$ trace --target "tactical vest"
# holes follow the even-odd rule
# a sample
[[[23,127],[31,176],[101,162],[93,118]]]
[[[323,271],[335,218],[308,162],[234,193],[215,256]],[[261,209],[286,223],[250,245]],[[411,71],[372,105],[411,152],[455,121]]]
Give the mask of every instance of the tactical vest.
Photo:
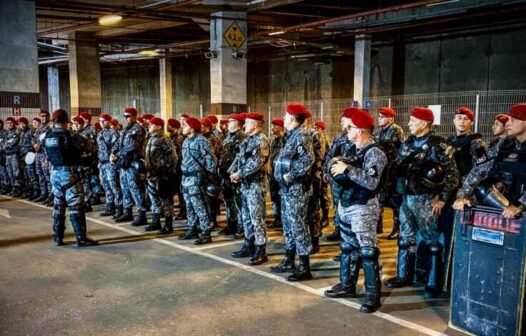
[[[502,181],[505,186],[504,194],[511,203],[516,203],[523,195],[526,189],[526,144],[523,143],[520,149],[516,149],[516,140],[508,139],[501,145],[498,153],[493,171],[492,176]]]
[[[450,145],[455,149],[454,155],[454,159],[456,163],[459,173],[461,177],[466,176],[471,170],[473,165],[472,158],[473,156],[471,152],[471,141],[482,138],[482,134],[474,133],[473,134],[463,135],[456,137],[451,137],[449,140]]]
[[[44,141],[44,146],[45,146],[48,159],[54,167],[67,166],[77,166],[81,165],[81,156],[78,150],[73,145],[71,135],[65,130],[56,128],[47,135]]]

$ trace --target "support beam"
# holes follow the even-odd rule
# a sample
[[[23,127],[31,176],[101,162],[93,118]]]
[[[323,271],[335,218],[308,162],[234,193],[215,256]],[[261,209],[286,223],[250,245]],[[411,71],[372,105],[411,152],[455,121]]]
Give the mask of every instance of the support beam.
[[[161,118],[166,121],[171,118],[175,118],[173,107],[172,90],[173,90],[172,71],[172,63],[170,59],[164,58],[159,59],[160,79],[160,100]]]
[[[60,107],[60,103],[59,80],[59,72],[57,67],[50,66],[47,68],[48,90],[48,107],[49,111],[54,111]]]
[[[357,35],[355,42],[355,56],[354,79],[354,100],[359,102],[361,107],[363,105],[363,98],[369,97],[370,87],[370,69],[371,47],[371,38],[367,35]]]

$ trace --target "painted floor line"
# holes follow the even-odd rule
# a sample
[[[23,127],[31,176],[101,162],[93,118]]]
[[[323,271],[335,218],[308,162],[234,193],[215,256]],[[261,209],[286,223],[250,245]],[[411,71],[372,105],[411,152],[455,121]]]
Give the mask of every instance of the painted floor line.
[[[179,244],[160,238],[155,238],[150,240],[152,241],[179,249],[191,253],[215,260],[219,262],[245,270],[276,281],[286,285],[292,286],[305,291],[316,295],[326,299],[335,301],[343,305],[359,310],[361,305],[355,302],[342,299],[329,299],[324,296],[324,289],[316,289],[303,284],[304,283],[290,282],[280,276],[257,269],[248,265],[243,264],[193,248]],[[370,315],[373,315],[399,325],[430,336],[445,336],[448,335],[434,330],[383,312],[378,311]],[[100,225],[127,233],[133,235],[142,235],[143,233],[123,227],[112,224],[93,218],[87,216],[87,220],[89,220]],[[24,200],[16,199],[11,199],[34,206],[46,209],[51,210],[49,207]]]

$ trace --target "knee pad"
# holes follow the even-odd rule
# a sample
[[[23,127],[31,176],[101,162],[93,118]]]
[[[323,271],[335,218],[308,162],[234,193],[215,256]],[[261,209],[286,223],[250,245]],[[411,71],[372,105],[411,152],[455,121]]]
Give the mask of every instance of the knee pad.
[[[442,251],[442,246],[439,244],[430,244],[432,245],[428,245],[428,249],[431,255],[439,255]]]
[[[378,248],[372,247],[362,247],[360,250],[361,255],[363,259],[367,260],[371,260],[376,258],[379,256],[379,252]]]
[[[416,247],[416,243],[412,242],[409,240],[404,238],[400,238],[398,241],[398,245],[400,249],[408,249],[411,247]]]

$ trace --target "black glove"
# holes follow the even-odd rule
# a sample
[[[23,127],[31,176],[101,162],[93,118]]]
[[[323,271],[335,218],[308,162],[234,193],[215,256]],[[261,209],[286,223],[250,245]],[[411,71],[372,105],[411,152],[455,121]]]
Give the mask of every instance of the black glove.
[[[133,153],[132,153],[121,156],[117,159],[116,169],[126,169],[131,168],[131,166],[133,159]]]

